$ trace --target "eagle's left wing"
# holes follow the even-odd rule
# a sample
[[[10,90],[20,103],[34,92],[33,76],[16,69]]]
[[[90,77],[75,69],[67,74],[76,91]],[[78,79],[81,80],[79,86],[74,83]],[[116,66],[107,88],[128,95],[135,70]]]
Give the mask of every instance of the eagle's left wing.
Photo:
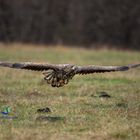
[[[78,66],[76,72],[76,74],[83,74],[98,73],[110,72],[121,71],[126,71],[130,69],[131,68],[135,68],[140,66],[140,62],[139,64],[135,64],[124,66],[98,66],[94,65],[88,66]]]

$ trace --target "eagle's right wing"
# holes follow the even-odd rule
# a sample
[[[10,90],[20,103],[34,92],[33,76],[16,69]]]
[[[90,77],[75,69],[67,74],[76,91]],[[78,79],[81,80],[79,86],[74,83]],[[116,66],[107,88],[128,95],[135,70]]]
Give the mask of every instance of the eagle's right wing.
[[[29,62],[21,63],[16,63],[4,62],[0,62],[0,66],[2,67],[6,67],[18,69],[35,70],[33,71],[45,71],[51,69],[51,70],[55,70],[59,69],[59,66],[58,65],[48,64],[34,63]]]

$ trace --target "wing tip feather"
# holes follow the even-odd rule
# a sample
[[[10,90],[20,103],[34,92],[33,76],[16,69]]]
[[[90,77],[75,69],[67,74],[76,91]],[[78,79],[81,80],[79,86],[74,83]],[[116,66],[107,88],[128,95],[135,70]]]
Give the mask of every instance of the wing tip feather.
[[[13,63],[12,68],[17,68],[22,69],[23,65],[24,64],[18,63]]]
[[[130,68],[127,66],[122,66],[118,68],[118,71],[126,71]]]

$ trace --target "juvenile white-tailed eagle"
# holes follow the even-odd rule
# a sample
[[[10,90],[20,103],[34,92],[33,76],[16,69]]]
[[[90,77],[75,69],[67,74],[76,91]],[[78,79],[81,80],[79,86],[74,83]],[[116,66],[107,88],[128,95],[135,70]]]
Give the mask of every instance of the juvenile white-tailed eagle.
[[[73,78],[75,74],[83,74],[100,73],[109,72],[122,71],[126,71],[130,69],[131,68],[135,68],[140,66],[140,62],[139,64],[135,64],[123,66],[98,66],[94,65],[84,66],[80,66],[68,64],[49,64],[33,63],[29,62],[21,63],[16,63],[4,62],[0,62],[0,66],[3,67],[8,67],[18,69],[22,69],[38,71],[42,71],[45,77],[44,78],[47,82],[49,84],[53,87],[61,87],[65,85],[66,84],[68,84],[69,80]]]

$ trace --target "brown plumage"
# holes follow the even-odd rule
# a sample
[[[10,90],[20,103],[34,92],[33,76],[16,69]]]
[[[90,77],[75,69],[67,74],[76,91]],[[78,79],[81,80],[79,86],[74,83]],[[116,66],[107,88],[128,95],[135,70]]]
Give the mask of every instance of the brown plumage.
[[[135,68],[140,66],[140,62],[139,64],[135,64],[123,66],[98,66],[94,65],[86,66],[80,66],[68,64],[49,64],[33,63],[29,62],[21,63],[14,63],[4,62],[0,62],[0,66],[2,67],[6,67],[18,69],[32,70],[37,71],[42,71],[45,77],[44,78],[47,82],[49,84],[54,87],[61,87],[68,83],[70,79],[72,79],[74,75],[79,74],[84,74],[99,73],[110,72],[121,71],[125,71],[130,69],[131,68]]]

